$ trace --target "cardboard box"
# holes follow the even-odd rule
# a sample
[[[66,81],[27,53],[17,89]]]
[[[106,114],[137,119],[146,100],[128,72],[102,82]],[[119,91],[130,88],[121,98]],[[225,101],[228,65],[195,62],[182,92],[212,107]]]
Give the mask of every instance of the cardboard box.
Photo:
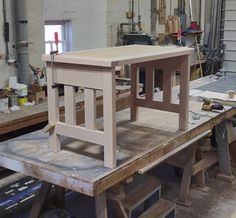
[[[29,101],[33,102],[34,100],[35,104],[40,104],[45,102],[46,100],[45,91],[38,91],[40,92],[33,93],[29,93],[29,97],[28,95]]]

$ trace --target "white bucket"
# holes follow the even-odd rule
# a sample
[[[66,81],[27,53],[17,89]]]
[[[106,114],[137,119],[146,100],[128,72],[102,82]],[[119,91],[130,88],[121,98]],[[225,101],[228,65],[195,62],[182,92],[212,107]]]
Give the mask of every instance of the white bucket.
[[[0,112],[7,113],[8,111],[8,97],[4,98],[0,98]]]

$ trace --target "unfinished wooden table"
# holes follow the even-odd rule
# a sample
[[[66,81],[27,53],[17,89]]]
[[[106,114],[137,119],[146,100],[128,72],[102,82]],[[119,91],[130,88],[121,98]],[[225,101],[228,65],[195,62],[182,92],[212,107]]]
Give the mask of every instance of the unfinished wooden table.
[[[115,79],[115,67],[127,64],[131,64],[131,96],[132,100],[131,113],[131,120],[135,122],[138,118],[138,107],[145,107],[177,113],[179,113],[179,130],[187,130],[188,124],[188,111],[189,105],[188,96],[189,86],[190,56],[192,49],[186,48],[133,45],[119,47],[100,49],[66,53],[52,56],[48,55],[44,55],[42,59],[47,62],[49,122],[52,127],[49,132],[50,138],[50,146],[51,150],[57,152],[61,150],[59,135],[62,135],[104,146],[104,166],[111,168],[116,167],[116,114]],[[76,125],[75,99],[75,87],[84,87],[85,101],[85,126],[80,126]],[[153,100],[154,83],[154,72],[157,68],[164,71],[163,102],[158,102]],[[95,100],[96,90],[103,90],[103,130],[97,129],[96,124],[96,104]],[[179,104],[172,103],[171,91],[172,89],[172,78],[175,71],[180,71],[180,99]],[[59,118],[58,95],[58,91],[57,84],[64,84],[65,98],[65,122],[61,122]],[[146,72],[146,98],[141,98],[138,93],[139,78],[138,73],[140,68],[145,68]]]

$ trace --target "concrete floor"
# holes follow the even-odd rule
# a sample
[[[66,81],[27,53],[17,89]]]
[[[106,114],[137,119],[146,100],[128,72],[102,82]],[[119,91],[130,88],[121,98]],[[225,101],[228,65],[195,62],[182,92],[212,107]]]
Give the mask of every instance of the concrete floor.
[[[191,188],[189,194],[189,200],[193,203],[191,207],[186,207],[177,205],[177,211],[176,218],[236,218],[236,183],[231,184],[231,183],[224,182],[214,178],[217,171],[217,165],[208,171],[208,173],[211,181],[207,181],[207,186],[211,188],[208,193],[204,193],[195,189]],[[94,206],[94,199],[80,194],[69,191],[66,198],[66,208],[72,216],[57,216],[54,214],[59,214],[59,212],[54,210],[53,211],[49,211],[44,214],[43,218],[89,218],[95,218]],[[181,177],[176,175],[174,168],[165,164],[161,164],[158,168],[153,170],[151,174],[160,179],[162,184],[162,197],[173,201],[177,198],[178,194],[180,181]],[[12,214],[7,217],[16,218],[26,218],[30,208],[22,208],[22,213]],[[236,169],[233,169],[234,175],[236,175]]]
[[[185,207],[177,204],[177,211],[176,218],[236,218],[236,183],[230,183],[219,180],[215,178],[218,166],[215,166],[208,171],[210,181],[207,181],[207,186],[211,189],[206,193],[204,193],[191,187],[189,194],[189,200],[193,203],[191,207]],[[174,176],[174,172],[172,167],[163,165],[157,169],[152,172],[156,175],[159,175],[162,180],[162,197],[170,200],[174,200],[178,195],[180,179]],[[234,167],[233,172],[236,176],[236,170]],[[164,171],[163,171],[164,167],[169,169]],[[165,173],[163,176],[163,172]]]

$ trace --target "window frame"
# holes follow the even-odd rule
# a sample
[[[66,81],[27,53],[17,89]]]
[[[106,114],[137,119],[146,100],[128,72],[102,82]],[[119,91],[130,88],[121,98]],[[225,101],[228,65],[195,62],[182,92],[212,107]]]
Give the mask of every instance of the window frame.
[[[71,39],[70,34],[71,36],[70,31],[71,21],[65,20],[46,20],[44,24],[44,30],[46,25],[60,25],[62,26],[62,30],[61,35],[62,33],[62,39],[58,42],[62,44],[62,52],[66,52],[71,51],[71,46],[70,39]],[[46,52],[46,44],[50,44],[51,50],[53,47],[53,43],[56,43],[53,41],[46,41],[44,38],[45,46],[45,54]]]

